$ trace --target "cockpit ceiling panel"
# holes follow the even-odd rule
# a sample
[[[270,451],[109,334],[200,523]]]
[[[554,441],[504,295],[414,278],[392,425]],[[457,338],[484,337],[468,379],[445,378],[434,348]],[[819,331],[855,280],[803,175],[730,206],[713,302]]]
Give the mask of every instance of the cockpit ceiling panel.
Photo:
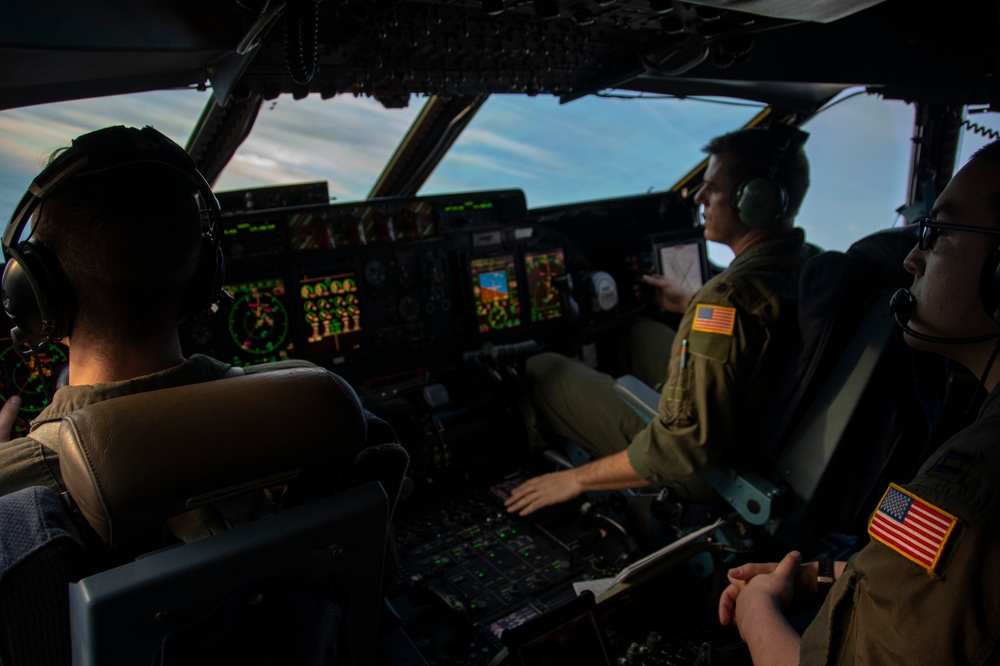
[[[492,94],[556,95],[565,101],[603,90],[627,90],[679,95],[741,96],[794,108],[807,107],[827,98],[825,86],[867,85],[903,98],[983,103],[991,100],[1000,62],[1000,40],[995,39],[999,23],[996,3],[956,0],[932,12],[905,0],[800,3],[793,0],[714,0],[692,3],[675,0],[336,0],[238,1],[148,0],[128,6],[127,14],[115,0],[19,2],[0,27],[0,108],[71,98],[181,86],[212,86],[219,101],[260,95],[268,100],[282,94],[371,95],[390,107],[405,104],[411,94],[433,94],[447,97]]]
[[[691,3],[775,18],[825,23],[836,21],[883,2],[885,0],[815,0],[808,2],[797,0],[696,0]]]

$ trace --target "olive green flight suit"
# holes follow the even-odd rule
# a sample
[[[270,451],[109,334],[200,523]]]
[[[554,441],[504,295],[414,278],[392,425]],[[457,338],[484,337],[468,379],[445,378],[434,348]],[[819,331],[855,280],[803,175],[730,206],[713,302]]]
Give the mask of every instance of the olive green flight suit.
[[[794,229],[789,235],[756,244],[737,256],[727,269],[704,285],[694,296],[667,354],[633,353],[634,357],[658,357],[660,380],[652,383],[661,390],[659,417],[647,426],[613,391],[614,379],[577,361],[554,354],[542,354],[528,360],[526,390],[529,402],[528,429],[551,430],[604,456],[626,449],[633,468],[648,481],[673,487],[680,495],[697,500],[712,500],[716,495],[701,477],[730,445],[751,452],[768,441],[775,423],[767,416],[783,363],[796,326],[796,300],[799,273],[804,262],[818,251],[805,243],[803,230]],[[655,324],[643,326],[638,346],[666,349],[667,327]],[[721,332],[704,332],[695,321],[700,308],[715,307],[722,317]],[[648,382],[658,371],[637,369],[632,372]],[[682,342],[687,341],[686,361],[681,369]],[[647,339],[656,330],[660,341]],[[730,332],[725,317],[732,315]]]
[[[801,648],[801,664],[1000,664],[1000,463],[1000,390],[993,390],[976,422],[950,438],[927,462],[905,490],[955,519],[955,525],[945,541],[933,571],[874,539],[854,557],[831,590],[818,615],[805,632]]]

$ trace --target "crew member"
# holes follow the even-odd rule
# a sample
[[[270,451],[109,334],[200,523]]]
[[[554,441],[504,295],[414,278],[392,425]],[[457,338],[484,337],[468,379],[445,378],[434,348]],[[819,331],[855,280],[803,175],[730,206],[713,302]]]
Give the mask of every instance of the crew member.
[[[39,174],[15,211],[2,239],[6,262],[2,285],[3,305],[16,326],[12,332],[15,344],[32,349],[59,340],[70,348],[68,382],[31,424],[30,435],[0,444],[0,494],[40,485],[63,491],[58,454],[58,426],[63,417],[84,406],[119,396],[218,379],[241,371],[201,354],[186,358],[182,354],[178,324],[207,310],[219,297],[223,276],[218,205],[208,184],[185,151],[154,128],[108,127],[79,137]],[[19,401],[11,398],[0,412],[0,432],[9,433]],[[31,217],[33,221],[28,239],[21,239]]]
[[[586,465],[529,479],[514,490],[506,503],[508,511],[527,515],[547,505],[571,499],[586,491],[630,488],[655,483],[667,486],[684,498],[703,501],[715,500],[715,494],[701,476],[729,449],[750,456],[765,445],[775,424],[768,415],[795,326],[798,277],[803,263],[816,252],[793,223],[809,184],[809,166],[802,146],[807,134],[783,125],[733,132],[713,139],[704,149],[710,156],[703,183],[694,200],[703,206],[705,239],[729,245],[736,256],[730,266],[691,296],[660,280],[649,279],[661,308],[685,310],[677,334],[662,324],[645,320],[631,330],[627,349],[633,360],[631,372],[660,390],[659,417],[647,426],[613,391],[614,379],[577,361],[552,353],[539,354],[528,361],[526,376],[529,434],[552,432],[583,445],[601,457]]]
[[[870,543],[852,558],[825,573],[835,581],[818,614],[801,638],[782,615],[793,601],[797,606],[817,598],[818,563],[802,564],[796,551],[777,564],[747,564],[728,573],[731,583],[720,599],[719,612],[722,623],[736,622],[756,664],[838,663],[909,664],[983,664],[1000,662],[1000,573],[995,565],[1000,559],[1000,491],[996,485],[1000,472],[1000,367],[995,362],[1000,346],[1000,142],[993,142],[974,154],[937,199],[930,218],[920,222],[920,239],[903,264],[914,275],[912,289],[895,294],[893,308],[910,346],[935,352],[957,361],[978,376],[989,394],[976,421],[944,443],[923,465],[915,478],[904,486],[891,485],[869,520]]]

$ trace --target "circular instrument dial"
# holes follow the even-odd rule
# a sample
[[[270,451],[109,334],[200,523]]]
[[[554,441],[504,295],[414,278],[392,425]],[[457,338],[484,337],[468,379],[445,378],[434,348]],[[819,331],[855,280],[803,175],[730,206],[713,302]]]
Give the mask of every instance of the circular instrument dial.
[[[32,419],[49,403],[51,394],[55,389],[55,379],[61,369],[68,361],[67,353],[62,346],[48,344],[27,358],[23,357],[10,345],[0,352],[0,399],[4,402],[12,396],[21,396],[22,402],[15,428],[19,435],[26,431],[27,423]]]
[[[245,352],[256,355],[264,355],[272,352],[284,345],[288,335],[290,323],[288,313],[280,300],[271,294],[255,292],[251,292],[240,297],[234,304],[229,316],[229,332],[234,343]]]
[[[376,287],[381,285],[388,279],[388,267],[381,259],[373,258],[366,262],[363,268],[363,273],[365,281],[371,286]]]

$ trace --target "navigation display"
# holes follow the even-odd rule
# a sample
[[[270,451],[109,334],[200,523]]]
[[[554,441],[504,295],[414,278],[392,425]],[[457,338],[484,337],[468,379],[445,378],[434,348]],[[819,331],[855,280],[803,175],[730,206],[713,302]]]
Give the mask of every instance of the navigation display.
[[[301,314],[306,326],[306,341],[311,355],[328,357],[361,348],[362,336],[361,312],[356,275],[352,271],[318,276],[303,276],[299,281],[299,290],[302,307]]]
[[[470,272],[472,280],[478,330],[480,334],[516,328],[521,325],[521,311],[515,257],[511,255],[471,259]]]
[[[20,396],[22,401],[21,406],[12,429],[12,436],[17,437],[28,434],[30,421],[36,417],[51,401],[52,393],[56,390],[57,376],[69,361],[64,346],[53,344],[44,345],[34,353],[26,357],[22,357],[11,344],[10,339],[3,339],[0,344],[6,345],[0,351],[0,403],[6,402],[11,396]]]
[[[563,314],[560,294],[554,281],[566,274],[565,257],[562,247],[548,250],[528,252],[524,255],[526,271],[530,316],[531,322],[540,322],[559,318]]]
[[[234,365],[245,366],[292,358],[295,346],[290,333],[290,321],[285,283],[282,279],[267,279],[228,285],[224,288],[232,295],[234,302],[228,318],[228,330],[230,338],[235,347],[231,361]]]

